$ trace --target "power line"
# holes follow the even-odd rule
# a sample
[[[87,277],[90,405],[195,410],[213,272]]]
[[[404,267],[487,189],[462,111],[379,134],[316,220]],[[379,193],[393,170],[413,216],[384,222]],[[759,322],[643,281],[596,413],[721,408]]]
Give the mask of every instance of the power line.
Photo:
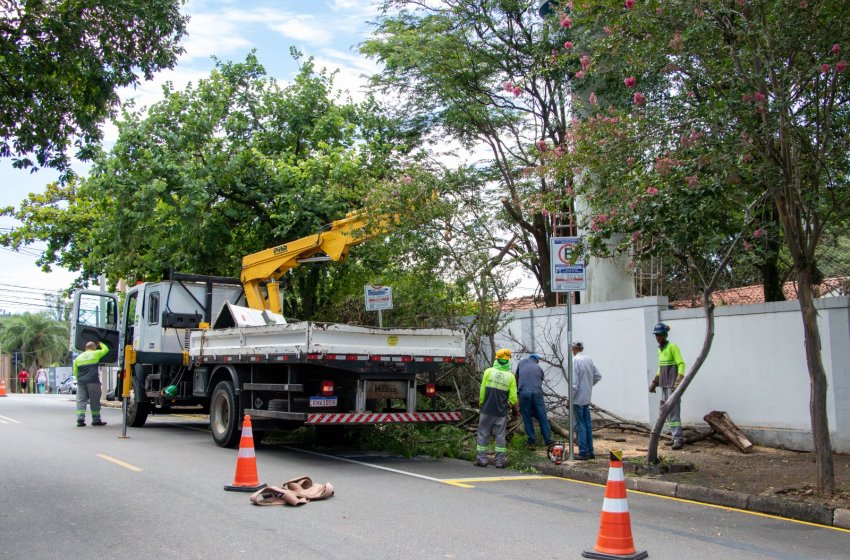
[[[23,256],[38,258],[44,254],[44,251],[40,251],[36,249],[24,248],[17,249],[17,250],[6,247],[0,247],[0,249],[5,251]]]
[[[64,291],[60,289],[54,290],[42,288],[36,288],[34,287],[11,284],[0,283],[0,291],[5,287],[10,288],[15,288],[25,290],[40,292],[47,294],[55,295],[58,291]]]
[[[60,305],[53,305],[46,303],[42,303],[22,302],[19,300],[9,300],[0,298],[0,302],[8,307],[9,306],[18,308],[22,307],[24,308],[37,307],[49,309],[56,309]]]

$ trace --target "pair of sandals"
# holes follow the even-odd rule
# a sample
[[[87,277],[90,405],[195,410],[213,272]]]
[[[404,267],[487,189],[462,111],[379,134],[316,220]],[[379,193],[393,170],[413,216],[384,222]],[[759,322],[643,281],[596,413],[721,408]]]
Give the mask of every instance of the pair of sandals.
[[[334,488],[331,483],[319,484],[313,483],[310,477],[302,476],[287,481],[278,486],[268,486],[255,492],[250,496],[250,500],[253,504],[263,506],[280,505],[299,506],[314,500],[328,499],[334,495]]]

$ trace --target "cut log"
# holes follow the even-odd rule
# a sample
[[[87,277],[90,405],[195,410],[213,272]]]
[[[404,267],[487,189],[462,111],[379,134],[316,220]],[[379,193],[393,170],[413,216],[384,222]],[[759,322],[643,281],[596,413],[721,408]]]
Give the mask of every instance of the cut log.
[[[728,414],[723,411],[714,411],[704,416],[704,420],[717,432],[738,448],[745,453],[750,453],[753,449],[753,444],[747,437],[732,421]]]

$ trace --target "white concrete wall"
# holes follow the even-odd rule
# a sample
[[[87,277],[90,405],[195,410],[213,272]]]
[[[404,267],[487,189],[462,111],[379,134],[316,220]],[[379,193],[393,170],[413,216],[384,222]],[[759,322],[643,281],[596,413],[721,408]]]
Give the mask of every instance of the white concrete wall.
[[[752,305],[718,307],[715,312],[715,336],[708,357],[683,397],[682,416],[684,424],[705,427],[702,417],[713,410],[723,410],[757,443],[807,450],[812,448],[809,412],[809,379],[804,352],[802,321],[798,303],[794,301]],[[656,420],[660,391],[650,395],[646,388],[657,367],[657,346],[651,331],[659,320],[671,325],[670,340],[678,344],[689,370],[703,345],[706,324],[702,309],[668,310],[666,298],[653,297],[572,307],[572,339],[584,341],[586,354],[592,357],[604,378],[594,389],[593,403],[629,420],[650,423]],[[833,446],[837,451],[850,452],[850,297],[823,298],[817,301],[823,358],[828,378],[828,415]],[[517,312],[503,331],[499,342],[516,350],[514,363],[528,352],[537,351],[550,363],[564,359],[567,342],[566,307]],[[567,387],[561,370],[549,366],[547,374],[551,389],[565,396]]]

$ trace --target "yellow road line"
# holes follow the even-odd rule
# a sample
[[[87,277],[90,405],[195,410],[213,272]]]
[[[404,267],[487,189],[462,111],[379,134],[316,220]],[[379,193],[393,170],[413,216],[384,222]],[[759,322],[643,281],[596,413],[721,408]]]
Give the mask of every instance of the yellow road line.
[[[727,506],[668,496],[637,490],[627,489],[627,493],[632,494],[636,494],[690,504],[728,511],[732,511],[772,519],[785,521],[808,526],[834,530],[841,532],[850,533],[850,530],[838,527],[810,522],[769,514]],[[559,478],[566,482],[603,487],[607,485],[602,484],[561,477],[547,477],[550,478]]]
[[[505,476],[483,477],[452,479],[440,479],[440,482],[451,485],[467,488],[474,488],[475,486],[469,485],[464,483],[472,483],[477,482],[481,483],[492,482],[513,481],[532,480],[540,480],[556,478],[561,478],[559,477],[533,475],[521,476]]]
[[[141,472],[143,469],[140,468],[120,460],[103,454],[96,454],[96,456],[110,462],[128,469],[135,472]]]
[[[5,416],[0,416],[0,420],[1,420],[16,424],[20,424],[21,422],[9,417]]]
[[[446,484],[452,486],[454,486],[462,488],[475,488],[475,486],[462,483],[459,482],[454,480],[438,480],[438,482]]]

